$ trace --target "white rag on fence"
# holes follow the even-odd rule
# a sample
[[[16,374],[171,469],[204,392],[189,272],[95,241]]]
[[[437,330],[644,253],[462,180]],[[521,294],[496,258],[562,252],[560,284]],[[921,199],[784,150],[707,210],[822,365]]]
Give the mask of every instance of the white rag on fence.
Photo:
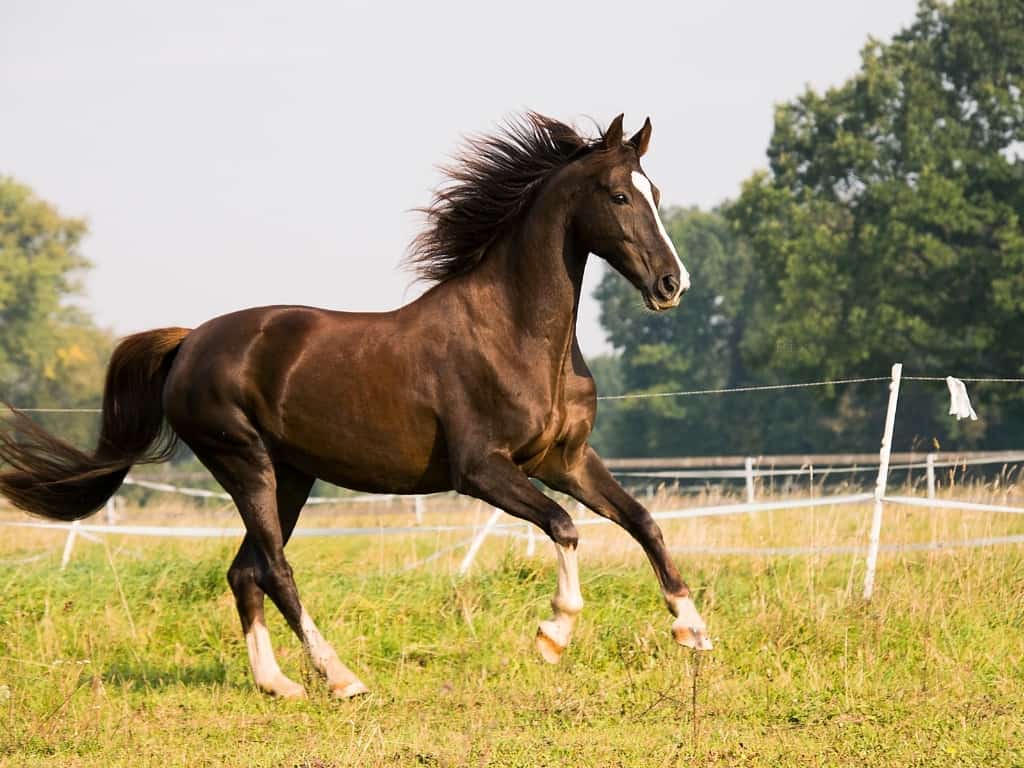
[[[965,418],[969,418],[976,421],[978,417],[972,406],[968,395],[965,383],[961,380],[947,375],[946,381],[950,394],[950,406],[949,415],[955,415],[958,421]]]

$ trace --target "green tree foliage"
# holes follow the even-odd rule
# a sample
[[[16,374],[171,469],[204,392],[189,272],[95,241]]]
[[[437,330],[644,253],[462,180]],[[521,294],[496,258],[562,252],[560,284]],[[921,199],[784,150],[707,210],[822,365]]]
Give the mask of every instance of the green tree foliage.
[[[923,0],[915,22],[887,45],[871,41],[863,52],[861,71],[847,83],[820,96],[812,91],[778,109],[768,154],[771,170],[749,179],[729,214],[757,252],[774,321],[749,338],[750,361],[758,367],[805,377],[879,374],[898,359],[912,372],[1013,376],[1024,372],[1024,347],[1013,341],[1024,336],[1024,166],[1019,155],[1024,154],[1024,6],[1018,0],[964,0],[952,5]],[[951,432],[941,407],[943,391],[919,386],[901,414],[904,436],[937,437]],[[988,401],[987,444],[1013,442],[1020,413],[1019,389],[1004,388]],[[976,442],[986,438],[984,425],[958,436]]]
[[[771,167],[747,180],[737,201],[723,208],[737,235],[732,235],[714,214],[675,213],[670,230],[694,276],[694,288],[676,312],[663,318],[641,314],[625,291],[606,279],[598,292],[612,343],[622,350],[622,373],[627,389],[659,390],[887,374],[892,362],[903,361],[907,373],[1008,376],[1024,375],[1024,164],[1024,5],[1018,0],[962,0],[954,4],[923,0],[914,23],[887,44],[871,40],[863,51],[861,71],[849,81],[820,95],[812,90],[778,108],[768,154]],[[876,447],[885,397],[877,386],[821,390],[819,395],[731,396],[727,407],[693,399],[630,404],[638,432],[618,446],[625,453],[713,453],[725,444],[739,451],[868,450]],[[984,422],[959,427],[944,414],[948,401],[941,386],[907,384],[897,435],[904,448],[908,442],[1019,447],[1024,419],[1020,387],[974,387],[985,403]],[[773,436],[767,446],[755,427]],[[752,425],[736,422],[737,409]]]
[[[63,217],[52,205],[36,197],[29,188],[9,178],[0,177],[0,396],[20,407],[87,407],[99,404],[104,369],[112,341],[110,334],[96,327],[83,311],[67,301],[81,290],[79,277],[90,265],[79,249],[87,227],[82,220]],[[94,418],[67,415],[51,425],[61,433],[85,441],[91,436]]]
[[[693,210],[673,210],[664,217],[666,228],[687,263],[700,263],[702,276],[707,271],[705,290],[692,292],[675,311],[657,315],[647,312],[634,288],[612,271],[607,269],[595,294],[601,305],[601,321],[613,346],[621,350],[619,377],[624,391],[654,393],[727,386],[730,382],[735,324],[742,309],[743,279],[751,271],[746,252],[738,250],[727,225],[722,217]],[[600,405],[595,443],[599,450],[612,455],[662,455],[679,453],[694,436],[694,407],[702,417],[707,417],[706,402],[668,397],[637,400],[603,401]],[[601,369],[594,373],[602,392],[606,391]],[[732,302],[719,298],[724,290],[732,290]],[[735,279],[722,281],[723,276],[732,274]]]

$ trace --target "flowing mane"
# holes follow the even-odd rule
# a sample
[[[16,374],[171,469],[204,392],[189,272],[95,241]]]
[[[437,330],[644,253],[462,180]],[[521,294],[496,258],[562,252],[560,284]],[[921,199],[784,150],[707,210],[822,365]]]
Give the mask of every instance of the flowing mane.
[[[598,145],[601,141],[580,136],[571,126],[532,111],[507,122],[497,134],[470,138],[453,164],[442,168],[448,180],[438,188],[430,205],[419,210],[427,216],[427,227],[412,241],[408,262],[420,278],[441,282],[468,271],[478,264],[487,248],[504,228],[525,210],[537,188],[554,172]]]

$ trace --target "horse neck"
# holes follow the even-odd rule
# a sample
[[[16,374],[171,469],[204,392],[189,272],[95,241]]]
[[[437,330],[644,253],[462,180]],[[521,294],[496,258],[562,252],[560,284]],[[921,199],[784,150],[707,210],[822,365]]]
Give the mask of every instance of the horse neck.
[[[575,334],[576,318],[581,292],[587,252],[575,243],[568,223],[570,198],[553,190],[540,196],[519,225],[493,244],[481,263],[470,275],[487,307],[487,314],[497,322],[513,324],[514,336],[531,349],[548,352],[556,365],[569,353]]]

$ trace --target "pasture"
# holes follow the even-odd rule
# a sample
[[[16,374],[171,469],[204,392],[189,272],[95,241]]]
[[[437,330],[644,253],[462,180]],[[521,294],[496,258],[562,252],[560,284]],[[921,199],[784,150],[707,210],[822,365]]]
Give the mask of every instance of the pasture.
[[[532,645],[537,619],[547,617],[556,574],[551,544],[540,540],[532,558],[519,538],[490,538],[468,577],[454,576],[462,549],[409,569],[411,565],[460,539],[456,533],[295,540],[287,548],[306,604],[342,657],[373,689],[370,695],[344,702],[330,700],[277,611],[268,607],[269,624],[284,672],[304,682],[311,696],[303,701],[275,701],[257,693],[250,678],[241,631],[224,575],[237,540],[172,541],[108,535],[101,544],[79,540],[67,570],[57,570],[64,536],[53,532],[5,528],[0,545],[0,764],[7,766],[450,766],[604,766],[723,765],[996,766],[1024,765],[1024,546],[882,553],[872,604],[860,601],[863,554],[776,556],[677,554],[710,627],[716,650],[699,658],[675,646],[650,566],[624,531],[608,526],[581,527],[581,577],[586,604],[572,645],[556,668],[541,662]],[[672,521],[663,527],[672,547],[796,545],[839,546],[866,542],[869,504]],[[883,542],[923,542],[1024,533],[1021,516],[887,507]],[[299,525],[409,525],[408,506],[371,504],[354,515],[339,508],[307,510]],[[236,524],[231,510],[174,503],[128,510],[125,522]],[[481,521],[490,510],[443,496],[431,501],[427,522]],[[1006,488],[978,486],[947,491],[974,500],[1006,502]],[[659,495],[654,510],[696,502]]]

